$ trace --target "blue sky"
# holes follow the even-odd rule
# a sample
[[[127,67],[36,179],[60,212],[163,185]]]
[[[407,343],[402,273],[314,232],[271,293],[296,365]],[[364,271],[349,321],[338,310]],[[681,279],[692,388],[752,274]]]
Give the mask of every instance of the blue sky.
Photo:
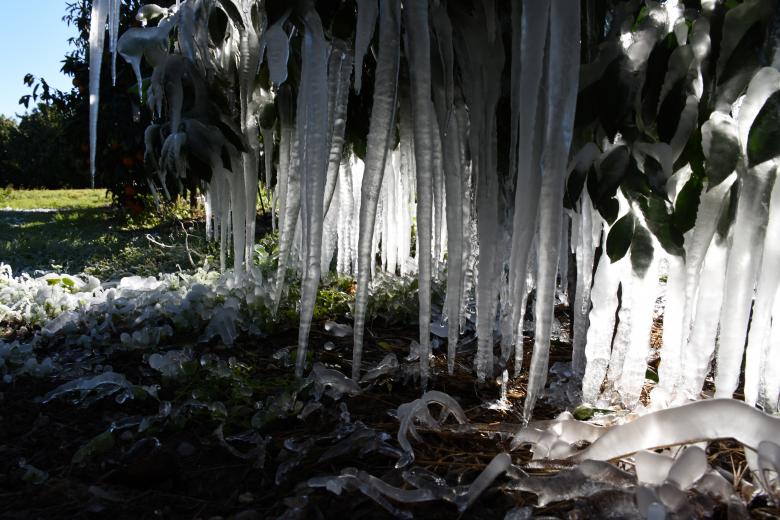
[[[9,117],[25,111],[24,106],[17,103],[22,95],[31,93],[31,89],[23,84],[23,77],[28,72],[36,76],[45,78],[50,85],[61,90],[68,90],[72,87],[71,79],[60,72],[61,62],[69,48],[67,40],[76,34],[76,29],[62,21],[66,8],[66,0],[0,0],[0,113]]]

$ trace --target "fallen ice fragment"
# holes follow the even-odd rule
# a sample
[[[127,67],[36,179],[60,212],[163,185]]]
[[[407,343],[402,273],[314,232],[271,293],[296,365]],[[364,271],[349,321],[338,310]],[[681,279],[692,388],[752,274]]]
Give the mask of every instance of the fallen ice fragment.
[[[85,377],[71,381],[60,386],[46,394],[42,400],[44,404],[64,395],[74,392],[80,392],[79,402],[83,401],[88,394],[94,391],[98,394],[96,398],[106,397],[114,394],[119,393],[116,398],[118,402],[123,402],[128,398],[132,398],[135,390],[139,389],[149,394],[154,396],[154,390],[149,387],[141,387],[133,385],[128,381],[124,375],[115,372],[107,371],[93,377]]]
[[[658,485],[662,484],[667,477],[671,468],[675,461],[672,457],[665,455],[649,451],[640,451],[634,455],[636,473],[639,482],[643,484]]]
[[[324,327],[325,331],[331,335],[335,337],[343,337],[352,336],[353,332],[353,328],[348,324],[340,324],[333,321],[326,321]]]
[[[672,466],[666,479],[667,482],[675,484],[679,489],[684,490],[688,489],[693,483],[703,476],[708,467],[706,454],[702,449],[696,446],[690,446],[682,452]]]
[[[390,353],[385,356],[375,368],[371,369],[365,374],[361,380],[361,382],[369,382],[377,379],[382,376],[393,372],[399,368],[399,363],[394,353]]]
[[[48,335],[54,335],[60,332],[65,333],[71,332],[78,327],[79,315],[76,311],[66,311],[47,323],[42,329],[43,332]]]
[[[191,360],[192,354],[185,349],[181,350],[175,350],[169,351],[164,354],[155,353],[150,356],[148,361],[151,368],[161,373],[163,376],[172,378],[181,374],[183,368],[183,364]]]
[[[345,394],[352,396],[361,392],[360,388],[356,382],[335,369],[330,369],[318,362],[313,364],[313,367],[308,379],[314,382],[314,394],[315,400],[319,400],[323,394],[335,400],[339,399]]]
[[[543,506],[555,501],[569,500],[574,498],[587,497],[606,490],[624,489],[636,485],[636,478],[628,473],[607,462],[587,460],[573,469],[562,471],[553,476],[530,476],[512,481],[506,488],[529,492],[537,495],[537,505]]]

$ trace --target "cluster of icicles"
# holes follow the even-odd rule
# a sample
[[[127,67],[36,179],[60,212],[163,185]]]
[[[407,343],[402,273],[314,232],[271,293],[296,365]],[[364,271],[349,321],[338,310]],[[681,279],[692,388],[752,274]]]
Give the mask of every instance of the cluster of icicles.
[[[297,373],[302,374],[320,275],[335,263],[336,271],[357,276],[352,377],[359,380],[370,279],[374,269],[419,274],[420,371],[425,386],[429,372],[432,280],[447,281],[442,321],[448,325],[448,368],[452,372],[467,296],[476,296],[477,378],[483,381],[513,358],[516,371],[522,366],[524,314],[528,295],[534,290],[535,331],[524,417],[529,418],[546,380],[556,291],[565,293],[569,243],[577,261],[573,369],[583,380],[583,400],[636,406],[644,383],[661,251],[644,274],[632,270],[630,256],[613,264],[603,254],[594,271],[594,251],[610,230],[583,192],[579,211],[568,214],[560,207],[568,172],[599,162],[599,149],[588,146],[568,165],[579,76],[580,2],[512,2],[511,61],[506,65],[500,23],[494,1],[476,2],[472,10],[449,7],[441,0],[359,0],[354,50],[345,41],[327,40],[316,9],[299,7],[300,26],[292,27],[290,10],[269,27],[262,0],[184,0],[169,9],[146,4],[137,15],[145,27],[131,28],[117,40],[118,0],[94,0],[91,36],[91,136],[94,153],[103,26],[108,18],[111,49],[132,64],[141,88],[141,58],[155,68],[147,98],[154,113],[168,122],[147,129],[147,158],[159,172],[164,190],[166,178],[184,179],[189,155],[212,167],[212,178],[207,191],[209,233],[222,243],[222,267],[229,242],[233,244],[235,277],[245,277],[252,255],[261,135],[267,188],[272,193],[281,250],[272,303],[279,306],[288,266],[302,272]],[[666,403],[700,397],[720,328],[715,395],[731,398],[737,384],[754,288],[758,286],[748,344],[745,393],[747,402],[777,411],[780,327],[773,326],[780,250],[771,240],[780,225],[780,185],[772,189],[776,164],[770,160],[738,178],[736,174],[703,195],[696,226],[686,241],[687,260],[669,256],[666,313],[657,397]],[[363,61],[378,25],[373,104],[364,163],[344,150],[348,92],[361,90]],[[504,67],[510,66],[511,122],[509,180],[497,170],[497,111]],[[777,72],[769,68],[748,94],[738,118],[722,113],[711,125],[733,124],[741,138],[775,83]],[[236,114],[212,115],[206,85],[216,77],[228,82],[236,93]],[[722,239],[714,231],[730,185],[743,182],[732,238]],[[287,77],[291,38],[302,30],[300,81],[296,97]],[[223,41],[211,41],[207,21],[215,9],[221,9],[230,21]],[[262,90],[256,76],[266,59],[274,92]],[[260,114],[274,99],[278,118],[270,124]],[[270,185],[274,142],[278,142],[277,183]],[[243,141],[243,151],[225,131],[232,128]],[[172,53],[168,37],[175,27],[178,41]],[[494,344],[500,337],[500,355],[494,356]],[[195,100],[184,105],[185,90]],[[402,67],[402,45],[409,70]]]

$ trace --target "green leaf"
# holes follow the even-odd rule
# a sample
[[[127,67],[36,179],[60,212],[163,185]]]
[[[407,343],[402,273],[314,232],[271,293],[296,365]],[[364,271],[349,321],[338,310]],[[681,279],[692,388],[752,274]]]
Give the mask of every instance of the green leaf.
[[[643,277],[647,271],[653,260],[654,250],[652,239],[650,232],[641,225],[636,225],[631,243],[631,261],[633,270],[638,276]]]
[[[98,435],[80,447],[72,457],[72,464],[83,464],[88,460],[96,456],[107,452],[113,448],[115,444],[115,440],[113,435],[109,430]]]
[[[613,263],[623,258],[628,251],[631,244],[635,226],[635,218],[631,212],[629,212],[619,219],[611,228],[607,238],[606,247],[606,251],[608,256]]]
[[[619,204],[617,200],[613,198],[611,198],[599,204],[596,208],[604,219],[610,224],[613,224],[617,218],[619,211]]]
[[[572,413],[574,418],[581,421],[585,421],[593,417],[594,413],[594,409],[587,405],[581,405],[576,408]]]
[[[673,216],[673,222],[675,227],[683,234],[694,227],[699,204],[701,192],[703,188],[703,181],[698,177],[692,176],[679,193],[676,198]]]
[[[630,161],[630,155],[628,147],[624,145],[620,145],[611,149],[603,154],[598,164],[595,178],[589,183],[588,187],[592,200],[598,204],[609,198],[613,197],[618,187],[628,172]]]
[[[662,166],[655,158],[649,155],[645,155],[644,169],[650,188],[655,192],[662,196],[666,197],[666,184],[667,178]]]
[[[771,94],[755,118],[749,132],[747,146],[748,163],[751,167],[780,155],[780,91]]]
[[[564,206],[569,209],[575,209],[585,184],[586,179],[589,174],[588,170],[580,171],[579,169],[575,168],[570,175],[567,182],[564,199]],[[591,167],[590,171],[593,172],[593,168]]]
[[[650,380],[656,383],[660,382],[659,381],[659,377],[657,373],[653,370],[650,368],[648,368],[645,375],[645,379]]]

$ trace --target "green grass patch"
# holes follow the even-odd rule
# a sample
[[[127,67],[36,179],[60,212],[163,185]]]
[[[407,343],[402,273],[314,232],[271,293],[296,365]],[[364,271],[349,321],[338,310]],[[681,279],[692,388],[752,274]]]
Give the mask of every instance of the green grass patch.
[[[20,210],[37,209],[85,209],[106,207],[112,202],[105,189],[74,189],[52,190],[15,190],[6,188],[0,190],[0,207]]]
[[[109,207],[94,207],[50,212],[0,211],[0,261],[10,264],[16,274],[23,272],[32,273],[37,270],[73,273],[86,272],[104,280],[135,274],[145,276],[191,269],[207,261],[213,266],[219,247],[206,241],[203,221],[188,220],[155,220],[153,224],[128,226],[126,220]]]

